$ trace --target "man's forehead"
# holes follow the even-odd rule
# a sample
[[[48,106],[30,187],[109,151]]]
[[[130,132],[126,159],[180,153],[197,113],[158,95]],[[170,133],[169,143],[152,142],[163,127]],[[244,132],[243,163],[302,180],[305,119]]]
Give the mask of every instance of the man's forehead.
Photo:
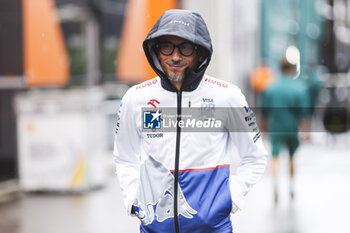
[[[164,42],[162,41],[166,41],[173,42],[171,43],[177,44],[185,42],[190,42],[182,38],[175,36],[169,35],[165,35],[167,36],[163,36],[159,38],[159,41]]]

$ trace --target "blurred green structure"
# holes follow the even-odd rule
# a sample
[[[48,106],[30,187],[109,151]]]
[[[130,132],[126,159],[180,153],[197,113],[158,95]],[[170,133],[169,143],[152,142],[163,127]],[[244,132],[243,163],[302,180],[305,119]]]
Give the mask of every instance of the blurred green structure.
[[[301,0],[263,0],[261,4],[261,59],[271,66],[272,68],[276,68],[284,56],[287,48],[292,45],[298,48],[300,52],[300,60],[301,76],[306,75],[311,75],[312,69],[308,69],[308,67],[313,66],[319,63],[320,53],[320,44],[322,33],[322,18],[318,11],[323,0],[309,0],[305,1]]]

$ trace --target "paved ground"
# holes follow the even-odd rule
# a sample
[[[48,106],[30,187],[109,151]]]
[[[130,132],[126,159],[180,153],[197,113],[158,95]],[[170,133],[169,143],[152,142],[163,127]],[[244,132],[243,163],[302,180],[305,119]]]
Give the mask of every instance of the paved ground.
[[[298,152],[296,158],[296,170],[295,185],[296,193],[294,201],[290,201],[288,192],[289,182],[287,171],[288,159],[285,153],[281,159],[280,168],[279,188],[280,203],[275,205],[272,198],[272,182],[269,176],[265,176],[264,178],[247,197],[247,204],[246,209],[232,218],[236,224],[236,232],[243,233],[257,232],[262,233],[323,233],[332,232],[343,233],[350,232],[350,228],[348,224],[350,213],[350,138],[348,134],[349,141],[343,137],[327,146],[324,143],[325,137],[317,141],[312,145],[304,145]]]
[[[279,184],[280,201],[279,205],[274,204],[272,194],[272,182],[267,172],[260,182],[247,197],[247,204],[245,209],[232,217],[236,233],[327,233],[331,232],[344,233],[350,232],[349,220],[350,214],[350,134],[342,135],[334,141],[323,134],[313,134],[313,144],[305,144],[301,147],[296,156],[295,201],[289,200],[288,191],[289,180],[287,174],[288,159],[285,153],[281,156]],[[112,178],[105,188],[89,192],[84,195],[30,194],[21,194],[17,200],[0,205],[0,233],[6,233],[138,233],[138,219],[127,217],[122,206],[121,195],[116,179]]]

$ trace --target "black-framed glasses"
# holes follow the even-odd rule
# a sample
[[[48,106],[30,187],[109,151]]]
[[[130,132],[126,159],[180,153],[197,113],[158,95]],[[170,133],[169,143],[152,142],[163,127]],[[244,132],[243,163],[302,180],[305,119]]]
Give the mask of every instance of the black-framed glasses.
[[[185,42],[178,45],[174,45],[174,44],[168,41],[163,41],[165,42],[161,42],[156,45],[160,53],[161,53],[166,56],[170,56],[174,51],[177,47],[180,53],[180,54],[186,57],[192,56],[194,52],[197,48],[197,46],[189,42]]]

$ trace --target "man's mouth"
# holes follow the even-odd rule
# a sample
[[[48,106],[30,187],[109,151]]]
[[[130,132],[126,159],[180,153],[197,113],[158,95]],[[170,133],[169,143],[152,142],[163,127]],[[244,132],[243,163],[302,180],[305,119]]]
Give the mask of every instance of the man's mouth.
[[[170,70],[174,71],[178,71],[182,69],[183,66],[175,65],[169,65]]]
[[[179,70],[183,69],[183,67],[187,64],[183,62],[184,63],[177,63],[169,62],[167,63],[166,63],[169,67],[171,70]]]

